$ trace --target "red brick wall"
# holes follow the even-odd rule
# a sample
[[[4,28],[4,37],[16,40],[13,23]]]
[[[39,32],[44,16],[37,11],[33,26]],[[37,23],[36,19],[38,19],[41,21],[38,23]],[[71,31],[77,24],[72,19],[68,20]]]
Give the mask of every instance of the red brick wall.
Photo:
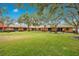
[[[73,28],[71,27],[63,27],[65,33],[66,32],[73,32]]]

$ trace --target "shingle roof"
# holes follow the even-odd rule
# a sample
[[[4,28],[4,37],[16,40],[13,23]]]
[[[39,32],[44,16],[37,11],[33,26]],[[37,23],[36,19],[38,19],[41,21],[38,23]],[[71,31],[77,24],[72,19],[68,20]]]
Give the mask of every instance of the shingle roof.
[[[72,25],[66,24],[62,24],[58,25],[58,27],[74,27]]]
[[[27,27],[27,25],[21,24],[10,24],[9,27]],[[59,24],[57,27],[74,27],[72,25],[64,24]],[[38,26],[29,26],[32,28],[43,28],[44,26],[45,25],[42,25]],[[51,25],[47,25],[46,27],[50,28],[51,27],[55,27],[54,25],[49,26]],[[3,24],[0,23],[0,27],[3,27]],[[4,27],[7,27],[7,25],[4,25]]]

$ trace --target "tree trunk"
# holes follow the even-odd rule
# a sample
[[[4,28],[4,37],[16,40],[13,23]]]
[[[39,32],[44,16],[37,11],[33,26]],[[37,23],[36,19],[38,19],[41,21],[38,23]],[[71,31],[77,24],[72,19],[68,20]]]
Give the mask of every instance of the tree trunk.
[[[2,31],[4,31],[4,25],[3,23]]]
[[[7,31],[9,34],[10,30],[9,25],[7,25],[8,31]]]
[[[30,31],[30,29],[29,24],[27,30]]]
[[[57,33],[57,28],[55,28],[55,33]]]
[[[44,25],[44,32],[46,32],[46,25]]]
[[[36,24],[35,26],[35,31],[37,31]]]
[[[57,33],[57,25],[55,25],[55,33]]]
[[[75,33],[78,34],[78,26],[76,26],[75,29]]]

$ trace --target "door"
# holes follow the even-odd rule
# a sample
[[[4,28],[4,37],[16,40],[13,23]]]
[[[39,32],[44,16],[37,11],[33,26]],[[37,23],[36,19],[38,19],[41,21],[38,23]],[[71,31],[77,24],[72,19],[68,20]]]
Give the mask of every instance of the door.
[[[62,32],[62,28],[57,28],[58,33],[59,32]]]
[[[52,28],[48,28],[48,31],[51,32],[52,30]]]

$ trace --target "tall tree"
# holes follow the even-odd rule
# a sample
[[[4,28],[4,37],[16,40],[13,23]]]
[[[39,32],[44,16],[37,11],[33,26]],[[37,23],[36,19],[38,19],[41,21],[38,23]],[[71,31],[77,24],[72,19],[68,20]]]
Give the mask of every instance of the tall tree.
[[[65,16],[65,20],[68,24],[72,25],[75,29],[75,33],[78,34],[79,21],[79,5],[78,7],[79,4],[67,4],[65,5],[66,11],[67,16],[66,14]]]
[[[51,7],[47,9],[50,9],[48,15],[49,24],[52,26],[52,24],[55,28],[55,33],[57,33],[57,26],[61,23],[63,19],[62,18],[63,13],[61,12],[63,12],[62,9],[62,4],[56,4],[56,3],[48,5]]]
[[[26,23],[28,27],[27,30],[30,31],[31,20],[28,14],[23,14],[23,16],[22,14],[18,20],[19,23]]]
[[[2,31],[3,30],[4,32],[4,23],[5,19],[3,15],[3,13],[7,13],[7,9],[4,5],[3,7],[0,7],[0,21],[3,25]]]

